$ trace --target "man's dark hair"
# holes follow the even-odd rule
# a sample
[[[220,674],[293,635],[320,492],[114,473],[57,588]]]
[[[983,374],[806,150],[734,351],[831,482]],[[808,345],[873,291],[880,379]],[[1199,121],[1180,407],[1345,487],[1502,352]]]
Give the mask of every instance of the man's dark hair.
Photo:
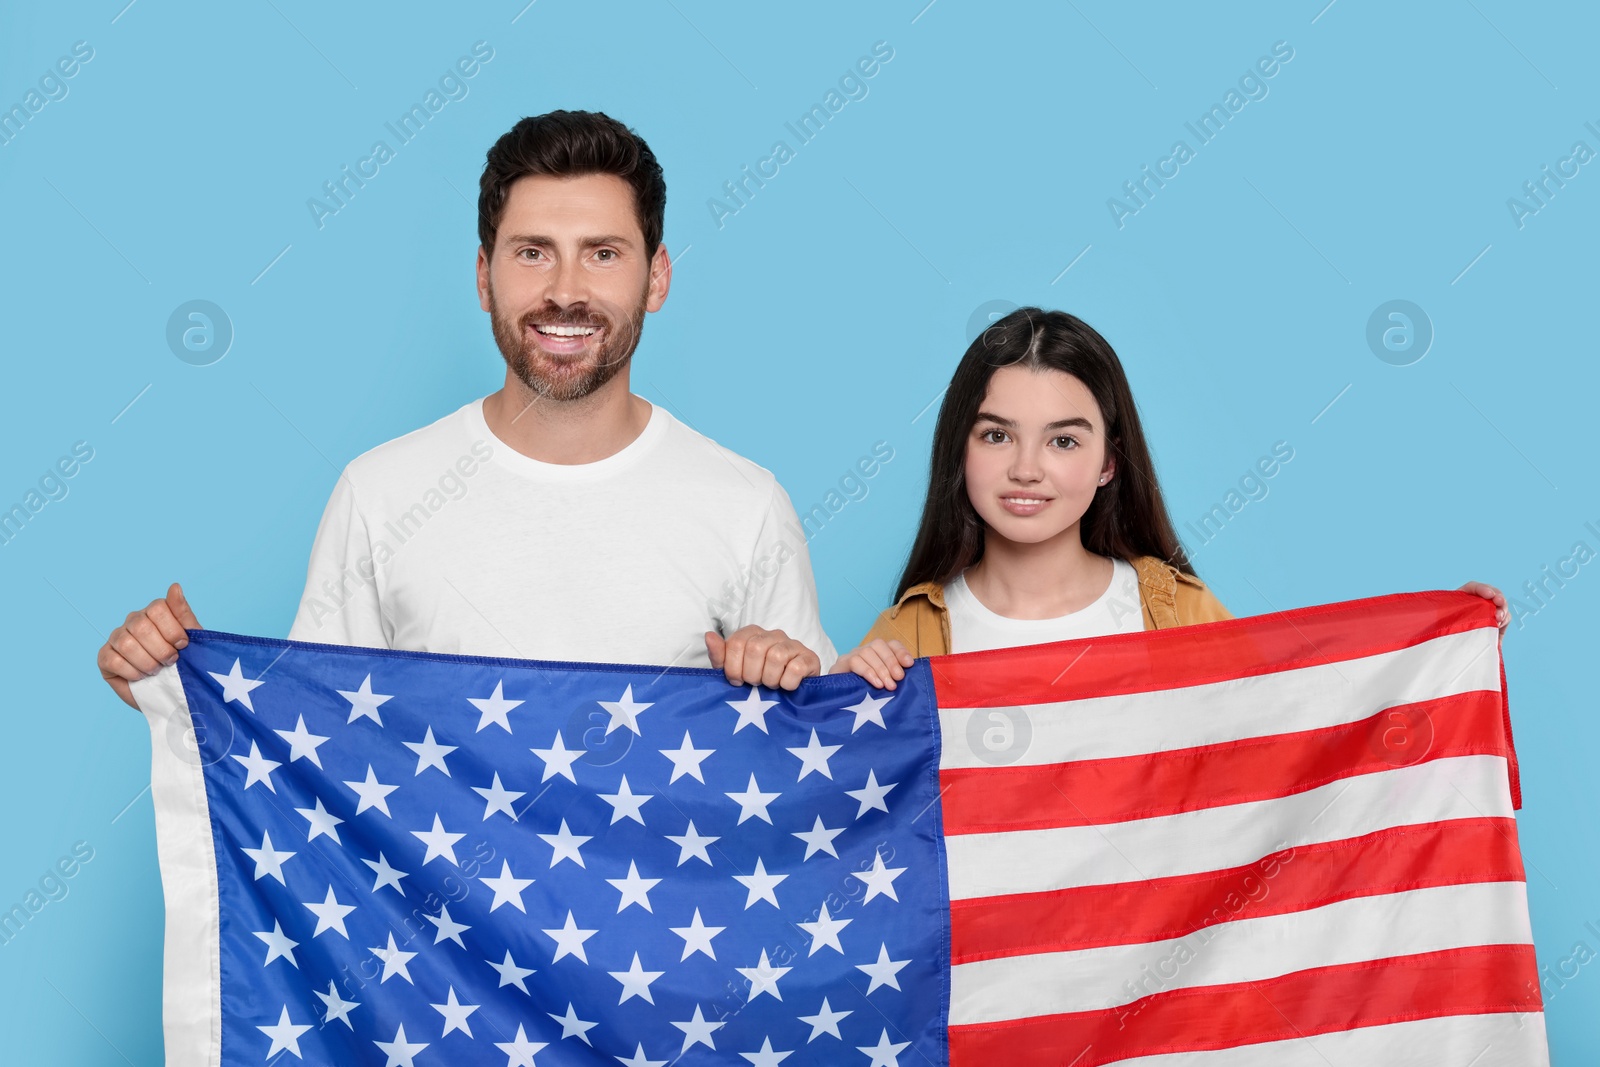
[[[478,231],[484,253],[491,254],[512,184],[526,175],[570,177],[592,174],[612,174],[628,182],[634,192],[635,208],[644,237],[646,258],[653,256],[663,237],[666,188],[662,169],[646,142],[632,130],[603,113],[559,110],[524,118],[498,140],[488,152],[480,184]]]

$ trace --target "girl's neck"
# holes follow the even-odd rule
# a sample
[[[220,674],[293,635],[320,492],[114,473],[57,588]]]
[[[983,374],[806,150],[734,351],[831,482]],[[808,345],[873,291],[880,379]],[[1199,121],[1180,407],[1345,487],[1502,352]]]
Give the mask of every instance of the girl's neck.
[[[982,559],[964,572],[968,588],[986,608],[1004,617],[1018,619],[1050,619],[1078,611],[1097,600],[1109,587],[1114,569],[1113,560],[1088,551],[1082,544],[1077,525],[1046,542],[1027,544],[1008,541],[988,531]]]

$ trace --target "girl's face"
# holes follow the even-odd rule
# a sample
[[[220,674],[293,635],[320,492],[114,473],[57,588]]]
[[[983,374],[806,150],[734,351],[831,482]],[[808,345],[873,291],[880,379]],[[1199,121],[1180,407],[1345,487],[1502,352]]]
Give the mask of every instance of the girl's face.
[[[994,372],[967,442],[965,472],[967,492],[974,508],[992,532],[1010,541],[1025,544],[1041,543],[1076,528],[1104,478],[1108,482],[1116,467],[1106,440],[1103,416],[1091,392],[1078,378],[1060,371],[1008,366]]]

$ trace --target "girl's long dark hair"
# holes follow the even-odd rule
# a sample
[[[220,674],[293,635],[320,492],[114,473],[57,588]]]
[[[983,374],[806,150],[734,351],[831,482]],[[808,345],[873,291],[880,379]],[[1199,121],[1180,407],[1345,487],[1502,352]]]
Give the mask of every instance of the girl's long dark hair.
[[[1082,381],[1096,400],[1104,419],[1108,448],[1118,462],[1110,483],[1100,488],[1081,521],[1082,544],[1091,552],[1128,561],[1144,554],[1159,557],[1188,575],[1195,572],[1175,533],[1162,496],[1129,384],[1117,355],[1101,335],[1072,314],[1026,306],[1006,315],[972,342],[958,366],[942,402],[934,435],[928,492],[916,538],[895,594],[896,602],[910,587],[928,581],[947,582],[983,557],[985,526],[969,500],[964,474],[967,440],[995,370],[1008,366],[1061,371]]]

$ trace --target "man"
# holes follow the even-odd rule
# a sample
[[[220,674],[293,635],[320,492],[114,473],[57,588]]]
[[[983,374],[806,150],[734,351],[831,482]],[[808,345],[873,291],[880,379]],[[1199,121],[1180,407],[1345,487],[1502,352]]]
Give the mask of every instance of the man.
[[[480,183],[477,287],[508,370],[503,389],[352,460],[337,482],[318,528],[291,639],[426,651],[544,659],[713,666],[735,684],[792,687],[831,664],[835,652],[821,627],[805,539],[788,496],[770,473],[709,440],[629,390],[629,369],[646,314],[662,307],[673,272],[662,238],[666,190],[660,167],[644,140],[604,114],[558,111],[522,120],[491,148]],[[173,660],[198,622],[176,582],[164,597],[129,615],[98,653],[102,677],[132,706],[129,683]]]

